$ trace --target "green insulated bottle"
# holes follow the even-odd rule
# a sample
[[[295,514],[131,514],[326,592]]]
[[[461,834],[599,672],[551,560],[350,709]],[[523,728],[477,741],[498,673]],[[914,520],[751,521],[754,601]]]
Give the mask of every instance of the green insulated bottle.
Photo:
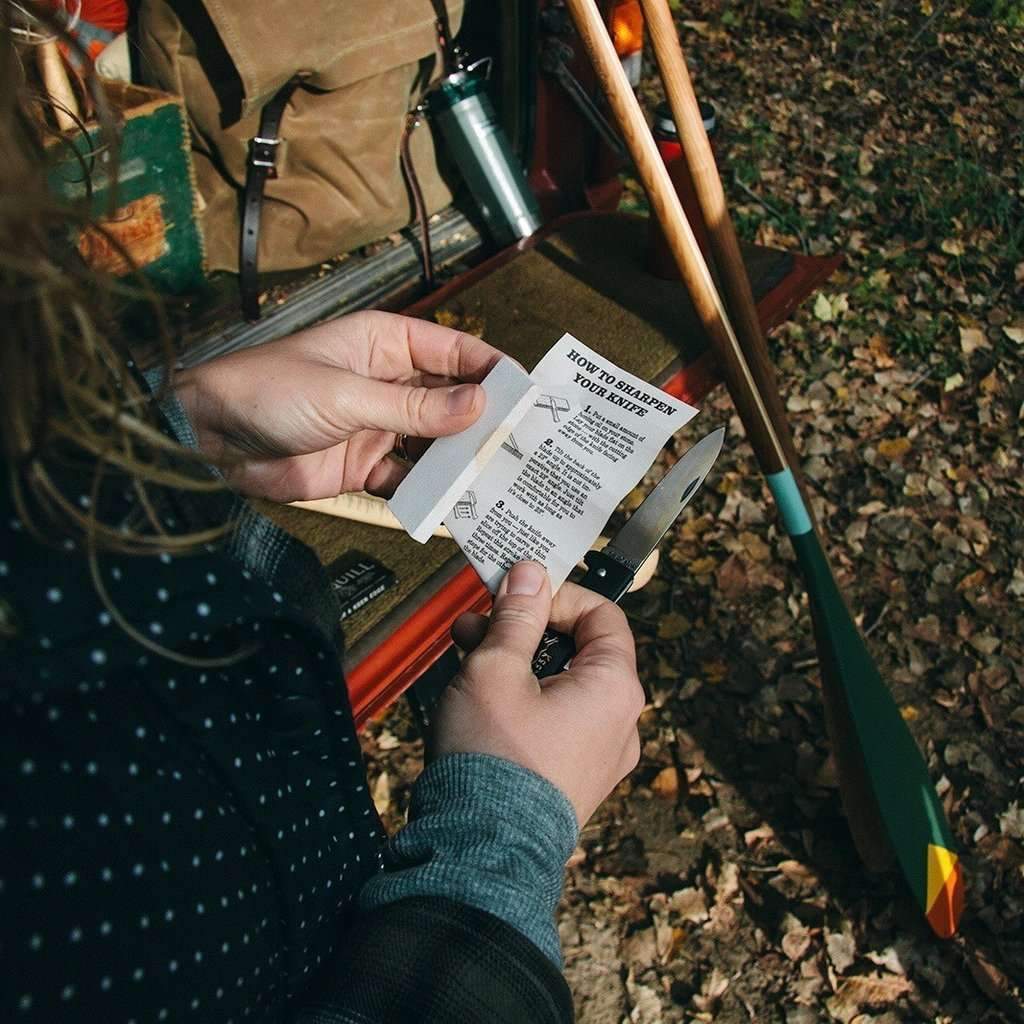
[[[539,207],[527,183],[525,173],[512,151],[506,135],[498,121],[487,92],[487,78],[475,65],[454,72],[441,80],[426,97],[426,106],[431,119],[441,133],[452,157],[464,179],[494,241],[502,247],[532,234],[543,224]]]

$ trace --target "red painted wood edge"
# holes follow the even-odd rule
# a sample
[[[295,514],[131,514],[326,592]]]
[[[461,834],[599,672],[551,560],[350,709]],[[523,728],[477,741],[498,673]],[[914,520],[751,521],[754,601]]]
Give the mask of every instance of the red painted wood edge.
[[[467,565],[418,609],[384,641],[347,674],[347,684],[357,728],[388,706],[447,650],[451,643],[449,632],[452,623],[459,615],[471,611],[485,613],[490,608],[490,595],[471,566]]]
[[[347,673],[347,683],[357,729],[388,707],[428,668],[445,652],[451,644],[449,630],[455,618],[468,611],[486,612],[490,605],[490,595],[471,566],[467,565],[419,608],[384,641]],[[786,320],[797,306],[842,263],[841,255],[829,258],[794,255],[793,269],[757,303],[762,328],[767,330]],[[713,353],[709,350],[693,362],[676,372],[662,387],[666,392],[690,404],[700,402],[720,381]]]
[[[830,257],[793,254],[793,267],[780,282],[760,299],[757,304],[758,317],[763,330],[767,331],[787,320],[795,310],[816,288],[830,277],[843,263],[843,255],[835,255]]]

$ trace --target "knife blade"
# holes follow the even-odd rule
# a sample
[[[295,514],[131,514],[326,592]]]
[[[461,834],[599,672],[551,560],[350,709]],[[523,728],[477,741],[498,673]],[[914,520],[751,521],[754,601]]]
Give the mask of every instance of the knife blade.
[[[667,472],[627,522],[602,551],[589,551],[585,557],[587,572],[579,584],[617,603],[627,591],[642,563],[657,546],[666,532],[700,487],[717,459],[725,436],[725,428],[719,428],[701,439]],[[571,637],[549,628],[545,632],[534,656],[531,668],[539,680],[562,672],[576,651]]]

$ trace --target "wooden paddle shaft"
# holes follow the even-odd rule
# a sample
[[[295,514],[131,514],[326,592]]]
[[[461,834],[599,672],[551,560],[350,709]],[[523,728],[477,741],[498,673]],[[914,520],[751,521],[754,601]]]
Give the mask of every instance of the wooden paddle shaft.
[[[629,84],[594,0],[566,0],[637,170],[700,319],[711,340],[730,394],[745,426],[759,464],[766,475],[799,465],[784,447],[775,421],[785,426],[785,417],[770,363],[734,234],[735,259],[728,256],[729,241],[721,242],[723,266],[740,269],[745,286],[734,286],[734,304],[739,310],[753,308],[750,354],[764,353],[759,361],[765,393],[775,396],[773,404],[777,419],[773,419],[747,358],[737,338],[635,96]],[[888,861],[888,848],[877,806],[874,802],[842,688],[835,679],[824,679],[826,719],[840,766],[844,803],[858,850],[868,866],[881,867]],[[717,186],[718,200],[702,207],[712,244],[732,230],[712,157],[690,169],[695,181],[707,194]],[[673,111],[680,140],[706,137],[691,86],[689,101],[676,96],[679,112]],[[665,18],[657,18],[661,58],[670,51],[669,40],[682,58],[674,25],[668,41]],[[819,648],[830,643],[816,619],[815,630]],[[677,85],[682,78],[677,67],[673,79]],[[786,428],[789,452],[793,444]],[[749,298],[744,306],[743,290]]]
[[[754,378],[802,494],[806,509],[813,522],[813,510],[804,488],[795,447],[738,242],[676,28],[667,0],[641,0],[648,31],[682,150],[706,226],[713,257],[732,322]],[[841,792],[850,830],[862,860],[868,867],[878,871],[889,865],[892,855],[854,726],[841,685],[824,660],[821,666],[825,718],[837,762]],[[817,616],[812,616],[818,650],[825,650],[830,642]]]
[[[604,22],[594,0],[567,0],[579,34],[585,45],[655,214],[662,226],[667,243],[679,269],[701,323],[711,340],[723,374],[760,464],[766,472],[774,472],[787,467],[785,454],[713,281],[638,102],[627,79]]]
[[[725,195],[671,12],[666,0],[640,0],[667,100],[671,109],[678,137],[708,233],[714,263],[734,329],[785,453],[788,466],[796,472],[799,463],[768,348],[761,328],[753,295],[733,223],[728,212]],[[809,514],[812,509],[804,494]]]

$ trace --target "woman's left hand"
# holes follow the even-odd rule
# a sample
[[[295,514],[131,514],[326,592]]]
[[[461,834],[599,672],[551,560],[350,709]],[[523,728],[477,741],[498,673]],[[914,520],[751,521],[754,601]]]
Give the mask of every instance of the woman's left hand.
[[[361,312],[331,321],[271,343],[227,355],[181,373],[174,388],[191,421],[202,451],[220,468],[231,486],[244,493],[283,501],[316,499],[358,489],[390,497],[410,467],[390,455],[400,436],[431,438],[457,433],[471,425],[483,411],[486,397],[479,383],[503,354],[474,336],[425,321],[379,312]]]

